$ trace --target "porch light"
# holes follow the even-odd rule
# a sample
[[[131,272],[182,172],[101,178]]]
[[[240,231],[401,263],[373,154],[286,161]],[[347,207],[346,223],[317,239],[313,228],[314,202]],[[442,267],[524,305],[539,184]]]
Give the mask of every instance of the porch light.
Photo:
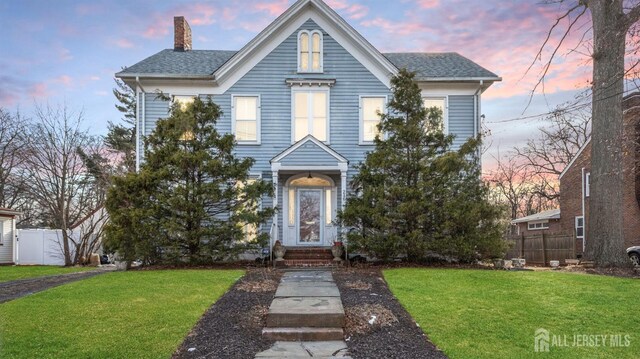
[[[313,178],[309,170],[308,174],[307,179],[312,179]]]

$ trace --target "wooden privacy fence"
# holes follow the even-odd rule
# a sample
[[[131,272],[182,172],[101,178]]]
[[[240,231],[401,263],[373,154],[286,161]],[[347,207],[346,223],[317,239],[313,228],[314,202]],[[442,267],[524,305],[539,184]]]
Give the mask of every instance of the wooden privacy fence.
[[[565,259],[576,259],[575,244],[575,239],[572,235],[560,234],[537,234],[525,236],[523,235],[507,237],[507,241],[511,246],[505,257],[506,259],[517,258],[524,258],[527,264],[548,265],[550,260],[559,260],[561,264],[565,263]]]

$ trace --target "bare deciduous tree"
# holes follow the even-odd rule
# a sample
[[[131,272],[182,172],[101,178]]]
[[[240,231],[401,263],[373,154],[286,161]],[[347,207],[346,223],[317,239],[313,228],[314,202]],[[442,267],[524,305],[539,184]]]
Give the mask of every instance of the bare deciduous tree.
[[[96,178],[88,172],[82,157],[100,154],[101,142],[99,138],[89,135],[86,130],[80,129],[83,118],[82,112],[76,113],[72,112],[65,106],[52,107],[48,106],[36,106],[35,123],[29,128],[28,135],[31,141],[25,156],[25,167],[29,175],[27,187],[32,197],[41,209],[47,223],[52,227],[62,229],[62,241],[61,246],[66,266],[80,263],[86,254],[85,248],[96,248],[92,242],[98,238],[88,235],[72,235],[73,230],[85,224],[87,220],[96,221],[93,216],[102,210],[105,198],[104,189]]]
[[[25,148],[28,146],[28,136],[26,136],[27,121],[18,114],[20,113],[12,114],[0,107],[0,207],[5,208],[10,208],[18,210],[24,210],[28,201],[25,195],[25,184],[26,178],[22,174]]]
[[[544,42],[533,63],[541,59],[543,49],[549,46],[553,47],[550,58],[546,60],[538,85],[542,83],[555,57],[570,34],[576,31],[584,31],[590,34],[590,57],[593,64],[592,103],[591,195],[589,200],[590,216],[587,226],[586,257],[592,259],[600,266],[624,266],[628,264],[624,247],[622,211],[623,168],[622,170],[623,134],[622,102],[625,75],[636,70],[638,63],[637,52],[640,48],[636,35],[640,16],[640,2],[636,0],[552,0],[547,3],[561,3],[566,9],[552,26]],[[551,45],[553,32],[561,27],[566,20],[567,25],[555,45]],[[579,19],[583,19],[589,15],[591,28],[581,29]],[[625,68],[625,57],[628,61]]]

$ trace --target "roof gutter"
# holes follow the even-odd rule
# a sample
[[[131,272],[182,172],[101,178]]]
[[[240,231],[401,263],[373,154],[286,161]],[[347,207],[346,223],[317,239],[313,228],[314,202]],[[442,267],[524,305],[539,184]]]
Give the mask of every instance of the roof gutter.
[[[416,81],[421,82],[477,82],[481,81],[494,82],[502,81],[502,77],[424,77],[422,78],[417,78]]]
[[[115,77],[123,79],[134,79],[138,82],[139,78],[160,79],[173,79],[196,80],[211,80],[215,79],[215,75],[195,75],[173,74],[156,74],[134,73],[128,74],[116,73]]]

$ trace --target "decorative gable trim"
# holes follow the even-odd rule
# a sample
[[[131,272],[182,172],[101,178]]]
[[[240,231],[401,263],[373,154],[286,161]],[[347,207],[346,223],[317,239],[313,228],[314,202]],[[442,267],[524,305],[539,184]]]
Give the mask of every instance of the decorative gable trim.
[[[318,140],[312,135],[307,135],[299,141],[294,144],[270,160],[270,163],[273,164],[278,163],[286,157],[307,143],[311,142],[319,147],[320,149],[334,157],[338,163],[348,164],[348,160],[344,157],[338,153],[322,142]]]
[[[285,82],[289,87],[296,86],[310,86],[308,87],[317,86],[319,87],[324,86],[333,87],[337,81],[334,79],[286,79]]]
[[[299,0],[254,38],[214,73],[215,82],[221,87],[219,91],[224,92],[247,73],[301,26],[310,19],[317,23],[321,28],[343,47],[384,84],[390,88],[390,78],[397,73],[398,69],[385,57],[333,10],[321,0]]]

